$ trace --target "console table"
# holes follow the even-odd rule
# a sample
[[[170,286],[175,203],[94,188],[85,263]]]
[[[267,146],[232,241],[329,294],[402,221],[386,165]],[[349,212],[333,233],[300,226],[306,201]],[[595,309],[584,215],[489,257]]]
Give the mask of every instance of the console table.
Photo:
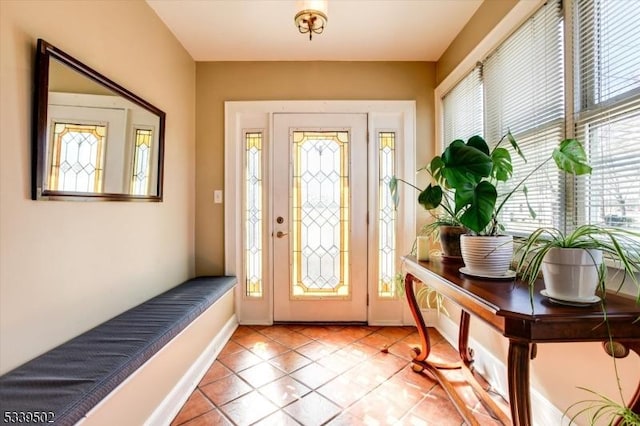
[[[427,370],[436,378],[467,423],[471,425],[479,424],[451,384],[440,370],[456,368],[462,370],[467,380],[485,406],[504,424],[523,426],[532,426],[529,384],[529,362],[536,357],[536,343],[600,341],[611,356],[626,357],[631,350],[640,356],[640,322],[633,323],[640,315],[640,307],[632,300],[621,296],[609,294],[606,299],[606,311],[615,344],[610,348],[607,328],[603,321],[603,309],[600,303],[585,307],[574,307],[555,304],[539,293],[544,288],[542,280],[538,280],[532,294],[527,284],[517,280],[490,280],[470,277],[458,272],[462,264],[438,259],[420,263],[415,257],[409,256],[404,258],[406,296],[420,336],[421,348],[414,348],[413,367],[415,371]],[[508,381],[511,417],[505,414],[478,383],[473,375],[473,352],[468,346],[470,315],[483,321],[509,339],[508,360]],[[425,324],[414,294],[414,283],[418,280],[428,285],[462,308],[458,338],[458,349],[461,362],[449,364],[439,363],[429,360],[431,346]],[[630,407],[636,412],[640,411],[640,383],[630,403]]]

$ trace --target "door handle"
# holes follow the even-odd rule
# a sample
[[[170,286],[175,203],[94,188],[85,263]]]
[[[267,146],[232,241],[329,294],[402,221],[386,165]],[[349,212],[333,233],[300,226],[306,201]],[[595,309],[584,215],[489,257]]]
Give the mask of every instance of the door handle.
[[[278,238],[282,238],[287,235],[289,234],[281,231],[277,231],[276,236]]]

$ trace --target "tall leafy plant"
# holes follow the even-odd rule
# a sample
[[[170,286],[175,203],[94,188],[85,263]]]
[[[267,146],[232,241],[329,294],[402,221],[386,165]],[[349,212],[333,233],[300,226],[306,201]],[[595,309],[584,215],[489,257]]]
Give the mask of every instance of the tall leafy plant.
[[[433,209],[443,205],[443,194],[447,191],[453,191],[454,206],[451,213],[458,218],[461,224],[477,235],[497,235],[504,229],[499,222],[499,215],[508,200],[518,191],[523,191],[528,204],[527,191],[525,181],[553,159],[560,170],[577,175],[587,174],[591,172],[584,149],[579,141],[572,139],[563,140],[553,151],[549,157],[538,165],[508,191],[502,193],[498,192],[499,185],[508,182],[513,176],[513,167],[511,155],[508,148],[501,146],[505,140],[509,142],[512,149],[526,161],[524,156],[513,135],[509,131],[491,150],[483,138],[477,135],[470,138],[466,143],[462,140],[453,140],[441,155],[433,158],[428,167],[435,181],[422,191],[418,197],[418,202],[428,209]],[[529,213],[535,218],[535,213],[529,204]]]
[[[437,234],[437,231],[440,226],[462,226],[458,215],[455,211],[454,194],[452,190],[448,189],[443,190],[439,185],[435,187],[431,184],[424,190],[403,179],[394,176],[390,179],[389,188],[393,202],[396,208],[399,204],[398,182],[403,182],[414,189],[419,193],[418,200],[418,204],[422,205],[425,209],[430,212],[434,219],[431,223],[423,228],[423,233],[427,235],[432,234]],[[425,171],[434,179],[435,177],[430,164],[428,164],[417,171]],[[437,202],[434,201],[433,197],[437,197]]]

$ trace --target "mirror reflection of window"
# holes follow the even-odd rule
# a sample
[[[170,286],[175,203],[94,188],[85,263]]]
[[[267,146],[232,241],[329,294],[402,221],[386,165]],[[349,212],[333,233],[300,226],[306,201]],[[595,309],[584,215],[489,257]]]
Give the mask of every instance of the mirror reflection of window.
[[[43,40],[39,38],[36,59],[36,95],[34,105],[34,123],[36,127],[34,134],[32,200],[108,200],[162,201],[162,175],[165,113],[138,96]]]
[[[78,192],[103,192],[103,160],[107,126],[100,125],[53,122],[53,140],[51,168],[49,183],[50,190]]]
[[[153,139],[153,134],[151,129],[136,128],[134,139],[135,140],[133,160],[133,173],[131,183],[131,194],[136,195],[148,195],[149,193],[151,154],[151,147]]]

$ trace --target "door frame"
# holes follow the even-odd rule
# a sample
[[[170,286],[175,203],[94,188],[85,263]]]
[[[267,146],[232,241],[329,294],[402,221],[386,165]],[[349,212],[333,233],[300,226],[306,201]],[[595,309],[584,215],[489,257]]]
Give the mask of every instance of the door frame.
[[[398,133],[397,175],[414,182],[416,166],[415,158],[416,146],[416,101],[227,101],[225,105],[225,182],[224,189],[225,233],[225,274],[237,276],[239,281],[235,291],[235,312],[240,324],[269,325],[273,323],[273,296],[270,265],[272,264],[270,244],[262,244],[265,250],[263,276],[265,280],[263,296],[257,299],[245,296],[244,285],[245,281],[243,263],[243,222],[242,217],[243,189],[244,133],[248,131],[262,131],[265,150],[263,163],[271,170],[270,142],[273,137],[273,113],[362,113],[368,115],[368,147],[370,162],[377,157],[376,144],[370,142],[378,132],[392,130]],[[368,285],[369,302],[367,309],[368,323],[372,325],[400,325],[413,323],[404,299],[381,299],[377,297],[377,282],[370,279]],[[397,218],[398,222],[396,246],[398,256],[410,252],[416,235],[416,211],[415,194],[408,191],[401,195]],[[263,241],[269,241],[273,228],[272,208],[270,204],[272,198],[269,193],[264,207]],[[376,219],[370,217],[368,231],[369,241],[378,241]],[[368,185],[369,194],[376,194],[378,181],[370,175]],[[376,211],[377,198],[368,196],[368,212]],[[377,244],[369,244],[369,259],[377,258]],[[269,173],[264,173],[263,187],[271,191],[271,182],[267,180]],[[378,266],[370,262],[369,269],[370,277],[376,276],[371,271]]]

